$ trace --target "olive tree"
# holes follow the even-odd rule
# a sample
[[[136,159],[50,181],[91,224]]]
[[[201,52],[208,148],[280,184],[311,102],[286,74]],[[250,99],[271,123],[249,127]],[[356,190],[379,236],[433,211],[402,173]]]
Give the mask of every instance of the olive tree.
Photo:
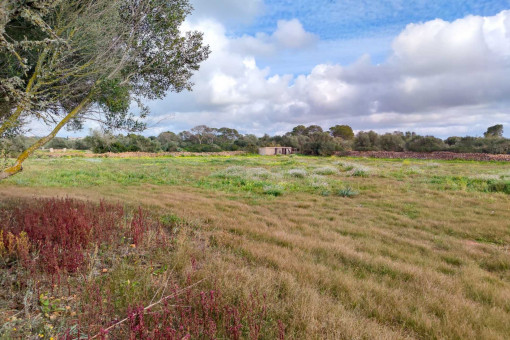
[[[168,91],[192,90],[191,76],[208,56],[209,48],[203,45],[201,32],[181,32],[181,25],[192,9],[188,0],[69,0],[55,3],[43,18],[46,30],[36,28],[32,36],[43,36],[44,44],[16,44],[27,40],[19,30],[27,26],[34,28],[33,24],[18,16],[12,19],[5,27],[6,36],[12,46],[19,47],[19,56],[29,66],[21,68],[12,67],[12,73],[21,80],[17,85],[25,94],[24,98],[13,101],[6,97],[8,112],[3,112],[0,133],[26,122],[36,121],[49,125],[51,132],[23,151],[12,165],[2,170],[0,179],[8,177],[21,171],[23,162],[36,150],[51,140],[66,125],[71,128],[81,128],[84,120],[92,119],[103,124],[108,128],[123,128],[133,131],[144,129],[144,123],[139,119],[146,116],[148,109],[143,104],[143,99],[162,99]],[[2,61],[10,66],[17,62],[8,51],[3,51]],[[140,106],[139,114],[135,115],[129,110],[133,101]]]

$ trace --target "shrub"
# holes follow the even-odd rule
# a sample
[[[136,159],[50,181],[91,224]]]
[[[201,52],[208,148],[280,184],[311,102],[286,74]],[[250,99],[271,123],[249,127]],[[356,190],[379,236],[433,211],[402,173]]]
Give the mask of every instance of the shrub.
[[[350,187],[346,187],[346,188],[341,189],[337,191],[337,195],[341,197],[347,197],[349,198],[354,197],[358,195],[358,192],[354,190]]]
[[[329,186],[329,185],[325,177],[318,175],[311,175],[308,181],[310,186],[314,188],[328,188]]]
[[[29,203],[22,201],[10,203],[11,209],[2,209],[0,216],[1,250],[0,255],[15,256],[21,259],[24,265],[34,269],[38,268],[49,273],[57,273],[61,271],[74,272],[81,268],[86,262],[86,252],[96,246],[118,244],[124,236],[124,240],[136,244],[141,243],[148,228],[158,225],[158,221],[154,221],[140,208],[129,224],[130,228],[125,225],[125,213],[122,206],[103,202],[95,204],[66,198],[67,199],[41,199],[33,200]]]
[[[276,185],[268,185],[270,186],[265,186],[263,189],[263,193],[267,195],[278,196],[279,196],[283,195],[284,189],[282,186]]]
[[[304,178],[308,175],[307,174],[306,170],[302,169],[292,169],[288,171],[287,170],[287,174],[292,177],[299,178]]]
[[[326,167],[317,168],[313,170],[314,173],[320,175],[328,175],[337,174],[338,172],[339,171],[335,168],[330,166],[326,166]]]
[[[367,177],[370,175],[371,169],[367,167],[363,166],[355,166],[351,171],[351,176],[358,177]]]
[[[246,175],[251,178],[260,179],[268,179],[274,175],[271,172],[264,168],[250,168],[246,170]]]

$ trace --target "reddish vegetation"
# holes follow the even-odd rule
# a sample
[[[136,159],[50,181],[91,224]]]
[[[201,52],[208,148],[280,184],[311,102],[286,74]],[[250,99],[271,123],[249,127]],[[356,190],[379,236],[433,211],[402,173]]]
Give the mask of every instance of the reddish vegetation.
[[[19,203],[11,209],[1,209],[0,214],[0,256],[2,251],[8,255],[20,258],[24,266],[33,270],[39,269],[52,274],[64,271],[72,273],[76,271],[85,264],[85,252],[95,246],[119,244],[123,235],[134,244],[139,244],[150,224],[155,224],[159,222],[149,219],[147,214],[140,209],[131,220],[131,229],[126,228],[124,223],[127,217],[122,206],[102,202],[97,205],[70,199],[55,199],[45,200],[32,200],[29,205]]]
[[[340,156],[362,157],[374,158],[397,159],[416,159],[439,160],[462,160],[485,161],[497,161],[510,162],[510,154],[493,154],[471,153],[436,152],[425,153],[413,152],[401,152],[379,151],[351,151],[339,154]]]
[[[220,293],[214,290],[196,293],[192,289],[188,289],[183,293],[179,292],[179,287],[175,286],[171,297],[165,300],[160,306],[156,306],[154,310],[145,308],[141,306],[130,310],[127,319],[127,327],[122,330],[112,329],[112,333],[123,333],[125,339],[180,339],[201,338],[214,339],[221,337],[237,340],[242,338],[259,339],[266,314],[265,299],[261,299],[258,295],[252,295],[247,303],[243,303],[238,307],[226,304],[223,300]],[[102,330],[103,335],[109,334],[106,330]],[[282,332],[280,338],[285,337]]]
[[[61,331],[53,334],[59,339],[181,339],[200,338],[257,339],[268,332],[284,339],[284,328],[282,323],[273,321],[267,315],[266,298],[255,293],[246,299],[237,299],[235,304],[223,297],[218,289],[201,291],[188,274],[185,288],[180,288],[170,275],[164,284],[153,272],[149,272],[152,287],[160,296],[160,300],[155,302],[137,298],[136,290],[126,297],[126,305],[120,305],[119,292],[115,288],[126,284],[125,280],[107,277],[110,270],[115,271],[115,267],[104,269],[97,274],[89,267],[92,252],[103,263],[128,256],[136,266],[146,266],[150,260],[150,251],[160,249],[170,252],[169,239],[174,234],[155,217],[139,207],[131,217],[121,205],[102,202],[96,204],[70,199],[36,199],[29,201],[1,202],[0,210],[0,269],[12,274],[19,287],[28,287],[26,282],[36,279],[38,283],[35,294],[36,308],[31,311],[40,317],[41,309],[47,324],[57,319]],[[57,300],[39,293],[50,288],[53,295],[63,296]],[[26,300],[15,308],[30,310]],[[52,277],[51,286],[45,285],[45,277]],[[13,285],[6,284],[2,289],[12,289]],[[68,308],[62,308],[64,301]],[[197,270],[192,264],[193,272]],[[138,287],[142,290],[149,287]],[[71,307],[75,312],[70,314]]]

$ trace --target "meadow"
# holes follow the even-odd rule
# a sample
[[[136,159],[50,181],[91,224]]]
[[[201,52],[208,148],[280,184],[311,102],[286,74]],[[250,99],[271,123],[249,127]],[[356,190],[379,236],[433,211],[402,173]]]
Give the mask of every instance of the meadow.
[[[100,259],[62,284],[50,277],[36,290],[34,285],[17,286],[13,283],[15,272],[1,276],[0,313],[3,317],[0,336],[8,339],[30,335],[57,338],[77,317],[70,312],[75,306],[63,300],[76,295],[72,287],[82,280],[110,288],[111,320],[102,320],[103,327],[131,312],[132,302],[145,307],[172,290],[169,280],[182,288],[196,283],[201,292],[221,292],[220,308],[224,313],[208,315],[211,303],[197,301],[204,320],[223,325],[216,337],[264,339],[280,338],[291,339],[507,339],[510,333],[510,174],[510,164],[502,162],[446,161],[350,158],[346,157],[305,157],[292,155],[273,157],[249,156],[222,157],[102,158],[36,158],[28,160],[22,173],[0,183],[3,210],[39,198],[65,197],[99,203],[102,199],[126,211],[122,218],[131,226],[125,235],[130,241],[119,241],[118,249],[102,248],[101,243],[87,250],[87,258]],[[150,234],[138,245],[132,246],[137,207],[146,212],[158,232],[166,227],[169,245],[154,247],[159,234]],[[49,310],[51,297],[64,307]],[[20,302],[15,306],[9,303],[15,295]],[[124,226],[118,225],[116,231],[124,236]],[[197,328],[204,338],[208,337],[202,328]],[[194,305],[189,296],[185,304]],[[3,266],[16,267],[4,261]],[[25,307],[32,300],[31,308]]]

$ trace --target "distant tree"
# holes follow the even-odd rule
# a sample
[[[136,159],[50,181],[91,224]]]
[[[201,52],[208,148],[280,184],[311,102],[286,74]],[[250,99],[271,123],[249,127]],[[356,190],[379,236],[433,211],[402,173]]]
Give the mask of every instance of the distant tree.
[[[405,142],[402,135],[393,133],[387,133],[385,134],[380,136],[379,141],[380,149],[386,151],[393,151],[397,152],[404,151],[405,146]]]
[[[488,128],[484,135],[485,138],[499,138],[503,137],[503,126],[502,124],[498,124]]]
[[[224,142],[229,141],[229,142],[233,142],[239,139],[241,136],[237,130],[225,127],[224,127],[217,129],[218,138],[222,141]]]
[[[329,129],[330,132],[333,137],[339,137],[344,139],[345,140],[353,140],[355,135],[351,127],[347,125],[335,125]]]
[[[336,143],[334,138],[327,132],[320,132],[316,131],[309,137],[309,141],[303,145],[303,149],[300,151],[304,154],[312,155],[329,156],[333,155],[335,152],[340,150],[340,146]]]
[[[299,126],[294,127],[290,134],[294,136],[306,135],[306,127],[303,125],[297,125]]]
[[[168,131],[160,133],[157,137],[158,141],[163,145],[173,142],[178,142],[179,140],[179,138],[175,133]]]
[[[446,149],[446,144],[441,139],[431,136],[415,136],[414,138],[406,143],[406,148],[408,151],[419,152],[428,152],[441,151]]]
[[[360,131],[356,136],[354,142],[354,146],[355,150],[362,151],[376,151],[380,149],[380,138],[378,134],[374,131],[364,132],[366,131]]]
[[[323,131],[322,127],[321,127],[317,125],[309,125],[304,131],[304,135],[311,137],[313,134],[318,133],[322,133]]]
[[[462,139],[461,137],[453,136],[449,137],[445,140],[446,145],[453,146],[460,142]]]
[[[200,145],[207,142],[208,140],[211,145],[213,143],[215,135],[214,134],[214,129],[209,127],[205,125],[198,125],[191,129],[190,131],[194,136]]]

